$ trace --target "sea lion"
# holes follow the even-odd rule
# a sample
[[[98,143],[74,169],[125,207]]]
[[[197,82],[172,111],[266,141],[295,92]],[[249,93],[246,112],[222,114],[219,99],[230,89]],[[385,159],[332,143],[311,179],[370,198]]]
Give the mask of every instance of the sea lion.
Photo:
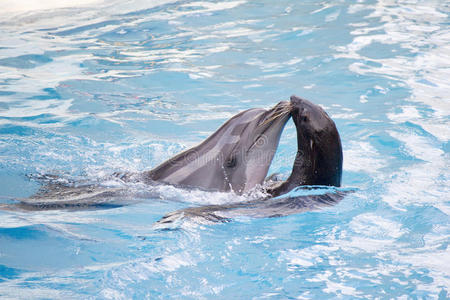
[[[306,185],[317,185],[334,186],[339,187],[341,183],[343,158],[340,136],[337,130],[335,123],[321,107],[307,100],[292,95],[290,99],[291,105],[291,115],[296,127],[297,137],[297,152],[292,171],[288,179],[276,187],[268,189],[268,193],[274,196],[281,195],[288,192],[296,187]]]

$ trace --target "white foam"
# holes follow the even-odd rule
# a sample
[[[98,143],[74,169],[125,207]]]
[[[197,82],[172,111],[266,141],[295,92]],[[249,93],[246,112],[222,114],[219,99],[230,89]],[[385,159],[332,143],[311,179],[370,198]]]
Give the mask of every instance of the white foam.
[[[343,164],[343,169],[356,172],[365,172],[370,174],[374,174],[378,173],[380,169],[387,165],[386,160],[382,156],[369,142],[358,141],[351,141],[346,144],[346,148],[344,150],[345,156]]]
[[[0,15],[3,14],[31,12],[44,10],[79,7],[84,7],[101,4],[105,0],[77,0],[75,4],[74,1],[70,0],[23,0],[19,1],[11,0],[2,0],[2,9]]]
[[[420,118],[417,114],[401,116],[403,121],[410,121],[422,127],[444,142],[450,140],[450,122],[448,118],[450,114],[450,103],[447,99],[450,86],[448,79],[450,75],[450,31],[442,27],[448,16],[440,10],[441,3],[439,1],[426,3],[406,2],[394,6],[388,5],[382,0],[373,5],[357,4],[349,6],[349,13],[355,13],[363,9],[373,9],[370,18],[379,18],[384,24],[370,27],[366,26],[362,29],[360,24],[352,24],[358,28],[350,33],[354,35],[353,41],[346,46],[334,47],[339,53],[334,57],[345,57],[359,61],[350,65],[350,70],[356,73],[375,75],[406,83],[411,89],[412,94],[409,101],[423,103],[429,106],[432,110],[433,117]],[[418,53],[412,57],[398,55],[394,57],[376,59],[363,56],[359,51],[374,43],[398,45],[412,53]],[[378,31],[383,30],[385,33],[367,35],[372,31]],[[365,103],[367,99],[363,95],[360,102]],[[388,117],[394,119],[393,115],[389,112]]]

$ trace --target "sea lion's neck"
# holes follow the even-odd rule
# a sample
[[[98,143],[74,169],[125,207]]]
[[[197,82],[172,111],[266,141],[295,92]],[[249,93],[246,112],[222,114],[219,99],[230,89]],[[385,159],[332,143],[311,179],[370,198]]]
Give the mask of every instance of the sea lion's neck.
[[[340,186],[342,170],[342,150],[339,136],[337,132],[325,139],[310,139],[303,136],[298,136],[298,149],[291,173],[288,179],[278,186],[270,189],[267,192],[275,197],[288,192],[299,186],[308,185],[315,185]]]
[[[312,185],[316,184],[314,181],[314,169],[316,160],[310,151],[303,149],[299,149],[296,155],[293,166],[292,171],[288,179],[279,185],[266,191],[274,197],[287,193],[293,189],[298,186],[305,185]]]

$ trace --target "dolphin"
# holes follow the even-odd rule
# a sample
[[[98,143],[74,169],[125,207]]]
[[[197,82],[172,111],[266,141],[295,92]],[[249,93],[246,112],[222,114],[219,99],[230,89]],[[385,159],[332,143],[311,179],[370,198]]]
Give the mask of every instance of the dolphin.
[[[161,183],[165,183],[182,187],[193,187],[211,191],[235,192],[237,194],[243,194],[263,183],[279,143],[281,133],[290,116],[291,104],[287,101],[281,101],[270,109],[256,108],[246,110],[237,114],[223,124],[220,128],[204,141],[198,145],[185,151],[166,161],[151,170],[139,173],[115,173],[111,176],[113,180],[119,179],[125,182],[144,184],[149,187]],[[47,181],[36,194],[29,198],[15,199],[20,203],[13,205],[0,205],[0,209],[45,210],[52,209],[82,209],[120,206],[131,203],[133,198],[161,197],[157,193],[144,187],[140,193],[127,191],[127,186],[119,187],[106,187],[96,184],[76,184],[66,185],[59,183],[56,176],[43,176],[52,179]]]

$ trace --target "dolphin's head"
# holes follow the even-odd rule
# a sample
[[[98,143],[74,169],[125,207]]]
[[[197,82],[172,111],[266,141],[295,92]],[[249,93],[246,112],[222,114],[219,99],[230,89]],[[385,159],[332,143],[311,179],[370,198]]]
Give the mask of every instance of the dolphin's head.
[[[232,128],[231,135],[235,138],[233,143],[222,149],[223,159],[222,167],[225,175],[225,180],[233,191],[240,194],[246,192],[254,187],[258,184],[262,184],[266,176],[279,142],[281,134],[285,125],[290,117],[291,103],[286,101],[282,101],[270,109],[250,109],[239,114],[223,125]]]
[[[200,144],[177,155],[145,174],[146,178],[157,181],[184,186],[198,187],[210,190],[233,191],[239,194],[247,192],[258,184],[262,184],[267,174],[270,165],[277,148],[282,131],[290,116],[291,102],[283,101],[269,109],[254,108],[244,111],[234,116],[226,122],[215,132]]]

